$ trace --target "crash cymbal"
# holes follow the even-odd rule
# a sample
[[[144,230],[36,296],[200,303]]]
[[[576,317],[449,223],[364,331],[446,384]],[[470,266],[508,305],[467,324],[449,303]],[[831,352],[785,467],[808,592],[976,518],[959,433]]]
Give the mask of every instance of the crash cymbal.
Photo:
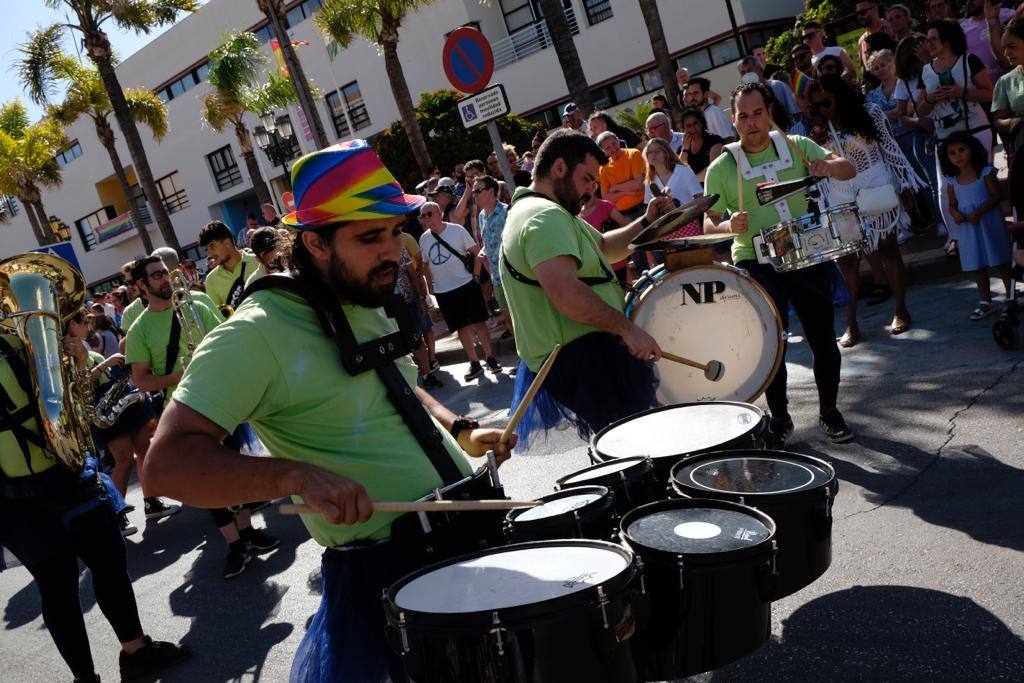
[[[647,244],[654,242],[699,218],[718,201],[719,195],[708,195],[699,199],[694,200],[675,209],[651,222],[649,226],[638,235],[630,246],[635,249]]]
[[[732,234],[710,234],[655,241],[637,246],[638,250],[649,251],[659,250],[682,251],[704,248],[728,241],[736,236]]]

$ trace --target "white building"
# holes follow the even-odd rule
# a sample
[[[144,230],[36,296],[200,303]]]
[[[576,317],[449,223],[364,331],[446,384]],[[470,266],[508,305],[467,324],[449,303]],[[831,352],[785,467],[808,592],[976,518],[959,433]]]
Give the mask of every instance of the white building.
[[[160,144],[150,138],[145,127],[139,126],[151,166],[181,245],[195,245],[200,228],[211,219],[220,219],[239,231],[248,212],[258,213],[255,197],[233,133],[215,134],[200,122],[201,101],[209,87],[205,82],[207,55],[229,30],[252,29],[266,45],[272,33],[252,0],[211,0],[193,15],[187,17],[116,67],[122,87],[151,87],[167,101],[170,132]],[[568,92],[555,54],[541,29],[537,0],[439,0],[404,21],[398,52],[415,102],[422,92],[449,87],[442,68],[442,46],[447,33],[462,25],[475,25],[491,41],[497,64],[492,82],[504,84],[513,111],[555,127],[559,124],[558,107],[568,101]],[[70,227],[72,245],[89,284],[107,289],[123,263],[141,254],[141,244],[134,231],[100,242],[94,229],[129,209],[90,121],[85,117],[67,131],[70,145],[59,158],[63,166],[63,186],[43,194],[46,211]],[[378,48],[359,39],[332,61],[311,17],[321,0],[296,0],[287,4],[291,39],[310,43],[296,48],[309,78],[320,88],[319,112],[330,139],[367,138],[385,129],[399,117]],[[789,25],[802,8],[801,0],[659,0],[659,7],[670,50],[677,63],[711,79],[717,92],[726,93],[739,81],[735,61],[746,51]],[[616,110],[661,89],[649,38],[636,0],[563,0],[576,34],[575,43],[598,106]],[[0,229],[0,257],[37,247],[23,210]],[[277,198],[286,189],[282,166],[272,167],[266,153],[256,150],[259,163]],[[296,131],[295,157],[314,148],[294,108],[288,113]],[[132,179],[131,157],[120,138],[117,147]],[[158,230],[149,224],[154,244],[163,244]],[[275,65],[268,46],[268,64]]]

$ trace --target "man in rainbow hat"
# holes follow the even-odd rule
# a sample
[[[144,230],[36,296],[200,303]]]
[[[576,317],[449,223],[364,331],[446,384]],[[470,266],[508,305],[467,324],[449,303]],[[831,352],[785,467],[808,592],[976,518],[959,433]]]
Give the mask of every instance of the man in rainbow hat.
[[[323,546],[323,599],[293,664],[292,681],[366,681],[407,680],[402,663],[385,642],[381,592],[404,573],[430,560],[410,557],[414,544],[391,536],[413,517],[373,512],[372,501],[414,501],[441,487],[467,480],[473,469],[470,459],[494,450],[498,462],[508,457],[513,443],[498,444],[500,432],[454,414],[415,386],[416,370],[407,355],[420,339],[400,323],[404,304],[392,305],[402,246],[401,227],[405,215],[417,209],[424,198],[406,194],[364,140],[354,140],[303,156],[291,168],[297,210],[281,220],[296,231],[291,258],[293,272],[265,276],[252,284],[234,315],[204,338],[162,418],[144,472],[154,490],[200,507],[216,507],[293,495],[316,511],[302,518],[313,538]],[[247,421],[275,458],[249,458],[221,446],[222,438]],[[476,497],[495,497],[491,489]]]

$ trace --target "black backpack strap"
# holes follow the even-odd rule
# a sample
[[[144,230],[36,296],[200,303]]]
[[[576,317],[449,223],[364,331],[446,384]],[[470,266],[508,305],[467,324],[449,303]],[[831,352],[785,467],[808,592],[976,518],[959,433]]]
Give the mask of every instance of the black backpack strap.
[[[398,322],[399,332],[359,345],[343,311],[335,298],[306,286],[305,282],[286,274],[271,274],[258,279],[248,287],[242,297],[242,301],[255,292],[273,289],[283,289],[299,296],[313,309],[326,335],[334,341],[339,350],[342,365],[347,373],[354,376],[371,369],[375,370],[385,387],[390,401],[425,453],[446,486],[462,480],[463,475],[445,447],[442,435],[393,360],[412,352],[420,343],[419,333],[408,332],[411,319],[408,315],[408,309],[397,296],[385,306],[385,311]]]
[[[38,414],[36,406],[32,398],[34,394],[29,371],[21,353],[11,345],[0,334],[0,360],[6,361],[20,387],[28,398],[28,402],[20,408],[16,408],[14,402],[5,389],[0,384],[0,432],[10,431],[17,442],[27,466],[31,472],[31,456],[29,445],[31,444],[45,450],[47,445],[41,436],[28,430],[24,423],[35,419],[38,425]],[[0,471],[0,479],[6,478]]]
[[[166,349],[165,362],[165,375],[171,374],[179,356],[181,327],[177,313],[172,315],[172,320],[169,338]]]
[[[474,269],[474,263],[475,257],[470,254],[463,254],[457,251],[452,247],[438,234],[431,232],[432,237],[449,251],[454,256],[461,261],[466,269],[472,274]]]
[[[246,263],[243,259],[242,261],[239,275],[233,283],[228,293],[225,304],[234,309],[240,304],[244,294],[246,277],[245,279]]]

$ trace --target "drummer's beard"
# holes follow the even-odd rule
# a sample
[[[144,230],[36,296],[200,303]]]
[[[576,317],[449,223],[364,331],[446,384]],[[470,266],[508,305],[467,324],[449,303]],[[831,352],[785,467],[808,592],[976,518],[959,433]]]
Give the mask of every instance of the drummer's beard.
[[[555,197],[559,204],[568,211],[571,215],[575,216],[579,214],[581,210],[581,196],[574,184],[571,176],[560,179],[556,179],[553,183],[553,190]]]
[[[337,254],[332,251],[330,258],[329,284],[336,295],[344,302],[368,308],[377,308],[382,306],[393,296],[399,269],[398,262],[387,261],[376,266],[367,273],[364,280],[360,280]]]

